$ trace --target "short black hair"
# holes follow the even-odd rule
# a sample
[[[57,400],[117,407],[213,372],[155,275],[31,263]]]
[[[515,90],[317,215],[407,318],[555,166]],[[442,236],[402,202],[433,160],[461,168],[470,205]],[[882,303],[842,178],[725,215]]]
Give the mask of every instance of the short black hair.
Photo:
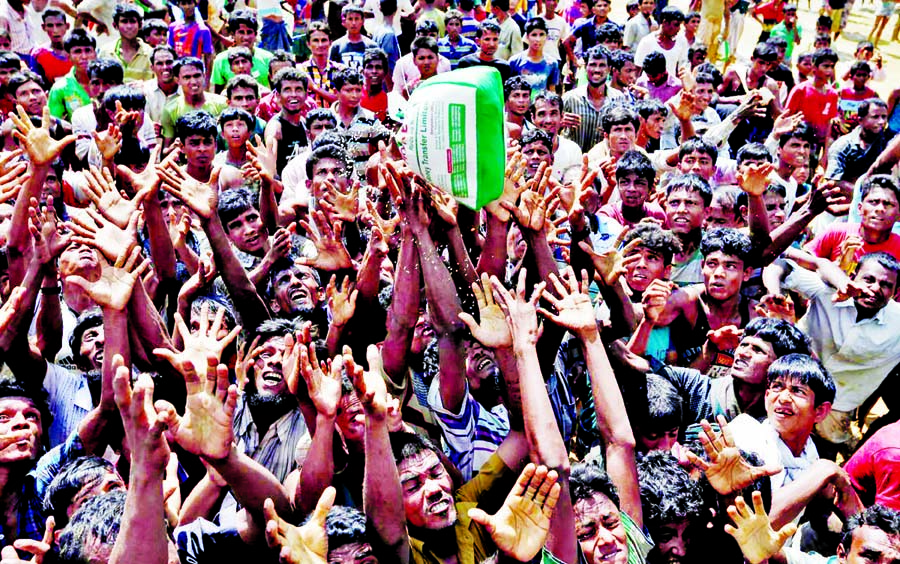
[[[839,57],[835,51],[830,48],[819,48],[813,54],[813,62],[816,67],[826,62],[837,63],[839,59]]]
[[[540,100],[547,104],[556,106],[561,113],[563,110],[563,105],[562,98],[557,94],[546,90],[542,90],[535,95],[532,101],[530,111],[533,116],[536,111],[537,102]]]
[[[176,120],[176,137],[184,143],[189,136],[200,135],[206,138],[215,139],[217,134],[217,124],[215,118],[206,111],[200,110],[187,113]]]
[[[875,261],[884,268],[894,273],[900,277],[900,263],[891,255],[885,252],[879,251],[877,252],[867,253],[860,258],[857,265],[856,272],[860,270],[864,264],[871,261]]]
[[[694,481],[669,451],[652,451],[641,458],[637,464],[643,513],[646,525],[652,532],[662,526],[676,523],[680,521],[697,519],[704,515],[704,503],[702,490],[698,482]]]
[[[20,70],[22,66],[22,62],[20,57],[16,54],[12,52],[6,51],[0,51],[0,68],[7,69],[11,69]]]
[[[73,47],[90,47],[96,49],[96,38],[83,28],[76,28],[71,30],[64,40],[64,50],[69,53]]]
[[[230,99],[233,93],[236,88],[248,88],[253,90],[257,97],[259,96],[259,85],[251,76],[245,75],[236,75],[229,79],[225,87],[225,92],[226,98]]]
[[[103,96],[103,106],[108,111],[114,112],[116,109],[116,102],[121,103],[123,109],[130,111],[144,111],[146,104],[146,98],[143,92],[139,89],[130,85],[121,85],[110,88]]]
[[[792,323],[782,319],[759,317],[749,322],[744,329],[742,339],[749,337],[755,337],[770,344],[776,357],[781,357],[793,353],[809,355],[812,351],[809,337]]]
[[[23,70],[11,75],[6,85],[6,92],[15,97],[18,89],[29,82],[34,82],[44,90],[43,79],[31,70]]]
[[[640,246],[662,255],[665,266],[671,265],[674,255],[680,252],[682,248],[681,241],[672,231],[664,229],[658,225],[653,223],[639,223],[625,235],[622,243],[626,245],[632,241],[639,238],[641,242]]]
[[[523,133],[519,141],[520,145],[523,149],[527,145],[537,142],[542,144],[547,148],[551,155],[553,154],[553,143],[550,134],[545,131],[538,128],[532,128]]]
[[[333,126],[337,127],[337,118],[329,108],[315,108],[307,113],[304,123],[308,131],[314,122],[326,120],[331,122]]]
[[[339,92],[345,85],[363,86],[364,82],[364,78],[361,72],[353,68],[345,68],[335,73],[335,74],[332,80],[332,84],[335,90]]]
[[[810,126],[806,123],[800,123],[792,130],[784,133],[779,139],[779,147],[784,147],[790,140],[795,138],[810,144],[811,148],[815,145],[814,136],[814,132]]]
[[[729,228],[716,228],[706,232],[701,240],[700,251],[704,258],[715,252],[721,252],[726,255],[736,257],[742,261],[745,269],[749,267],[752,256],[752,243],[747,235],[735,229]]]
[[[666,193],[667,197],[677,191],[695,192],[700,194],[705,207],[709,206],[712,200],[712,191],[708,182],[698,175],[692,173],[678,176],[672,179],[666,186]]]
[[[54,17],[60,18],[67,22],[66,14],[61,10],[57,8],[47,7],[41,14],[41,19],[43,23],[46,23],[47,19]]]
[[[674,6],[669,5],[662,9],[660,13],[659,20],[661,22],[685,22],[685,15],[681,10]]]
[[[97,58],[89,63],[87,70],[88,78],[92,79],[96,78],[101,79],[105,82],[120,85],[124,83],[124,70],[120,62],[116,60],[107,58]]]
[[[620,507],[620,500],[617,490],[599,461],[595,459],[589,459],[572,465],[569,480],[573,506],[579,502],[590,499],[597,494],[601,494],[608,498],[616,507]]]
[[[325,528],[328,539],[328,548],[329,552],[346,545],[360,543],[371,543],[366,515],[356,508],[341,506],[333,506],[326,518]]]
[[[631,174],[635,174],[640,178],[647,180],[651,188],[656,177],[656,170],[649,158],[645,153],[632,149],[624,153],[618,160],[616,164],[616,179],[620,180],[626,176]]]
[[[501,30],[500,26],[494,20],[486,19],[481,22],[476,31],[476,38],[480,38],[484,32],[490,32],[494,33],[499,34]]]
[[[652,51],[645,56],[642,67],[644,71],[647,75],[657,75],[667,71],[667,64],[665,56],[660,51]]]
[[[125,512],[126,492],[122,491],[115,491],[93,497],[87,500],[72,517],[69,523],[62,532],[59,540],[58,562],[66,564],[71,564],[88,562],[91,555],[85,551],[90,547],[97,547],[98,544],[113,547],[120,531],[121,519]]]
[[[543,17],[533,17],[526,21],[524,28],[524,32],[526,35],[532,31],[537,30],[541,30],[546,34],[548,31],[546,23]]]
[[[68,510],[77,494],[87,485],[97,483],[110,473],[117,473],[115,465],[111,462],[98,456],[91,455],[78,457],[64,465],[53,478],[44,496],[43,505],[45,513],[54,516],[58,530],[62,530],[68,523]]]
[[[621,44],[623,40],[623,33],[621,28],[616,24],[612,22],[606,22],[597,29],[596,35],[598,43],[608,43],[612,42]],[[604,0],[608,2],[609,4],[609,0]]]
[[[410,51],[414,57],[419,50],[423,49],[428,50],[437,55],[439,51],[437,40],[429,36],[419,36],[412,41]]]
[[[248,47],[241,46],[236,46],[230,48],[226,53],[226,57],[229,65],[233,64],[237,60],[242,58],[252,63],[253,59],[253,54]]]
[[[636,105],[635,108],[639,116],[644,120],[649,118],[654,115],[658,114],[665,118],[668,114],[669,110],[662,102],[655,98],[648,98],[650,99],[639,100]]]
[[[373,47],[365,50],[363,58],[363,68],[373,61],[380,61],[384,67],[385,71],[389,71],[389,63],[387,55],[383,49],[377,47]]]
[[[430,451],[440,458],[439,453],[439,448],[427,438],[411,433],[401,432],[390,434],[391,448],[397,465],[408,459],[416,456],[421,453]]]
[[[308,89],[308,84],[309,78],[307,74],[293,67],[288,67],[278,71],[272,79],[272,89],[280,93],[282,86],[285,81],[300,82],[304,85],[304,89]]]
[[[585,62],[586,64],[593,60],[605,60],[609,64],[610,56],[610,52],[603,44],[599,44],[589,49],[585,55]]]
[[[809,355],[797,353],[793,353],[781,357],[775,360],[768,369],[767,378],[769,385],[779,379],[786,380],[793,380],[808,386],[814,392],[814,404],[816,408],[826,402],[830,403],[834,401],[836,390],[835,382],[829,372],[819,360]]]
[[[764,144],[757,142],[747,143],[739,149],[736,156],[736,160],[739,165],[749,160],[756,161],[773,162],[773,157]]]
[[[524,76],[516,75],[506,80],[504,84],[504,99],[508,100],[512,92],[519,90],[528,91],[530,95],[532,89],[532,85]]]
[[[221,128],[228,122],[236,120],[241,120],[246,124],[251,134],[253,132],[255,125],[255,117],[245,110],[237,108],[228,107],[222,111],[218,118],[218,124]]]
[[[155,63],[157,54],[163,52],[171,54],[173,58],[177,60],[178,56],[176,51],[171,47],[167,45],[163,44],[153,48],[150,57],[151,64]],[[149,22],[154,20],[147,21],[149,25]]]
[[[618,49],[611,52],[609,62],[612,69],[620,72],[626,63],[634,63],[634,56],[632,52]]]
[[[114,8],[113,15],[113,22],[116,26],[123,17],[132,17],[137,19],[140,24],[143,20],[143,12],[136,4],[130,3],[117,3]]]
[[[221,223],[227,228],[228,223],[247,211],[253,209],[258,211],[258,195],[254,196],[253,192],[246,188],[242,188],[231,189],[224,192],[220,195],[217,210]]]
[[[643,421],[636,421],[635,426],[642,432],[666,431],[675,428],[681,429],[683,423],[681,395],[672,383],[659,375],[647,373],[647,419]]]
[[[860,119],[867,117],[871,108],[876,107],[882,108],[886,110],[888,106],[886,102],[879,98],[870,98],[870,99],[863,101],[858,108],[857,112]]]
[[[892,175],[884,174],[875,174],[865,178],[860,187],[860,201],[864,200],[874,188],[881,188],[889,191],[893,193],[900,203],[900,188]]]
[[[900,514],[897,510],[886,507],[880,504],[876,504],[867,508],[863,511],[849,518],[844,524],[843,533],[841,544],[848,553],[852,543],[852,535],[859,528],[868,526],[881,530],[889,536],[895,536],[900,535]]]
[[[167,33],[168,27],[164,21],[157,18],[151,18],[143,22],[140,34],[141,38],[145,39],[150,36],[151,32],[156,31],[163,31]],[[169,47],[166,45],[158,45],[154,50],[160,47]],[[173,58],[176,56],[173,49]],[[151,55],[151,62],[153,58]]]
[[[766,62],[775,62],[778,58],[778,54],[776,48],[772,45],[765,42],[761,42],[756,45],[752,53],[752,59],[757,59]]]
[[[331,144],[327,144],[312,150],[308,156],[306,164],[307,178],[312,180],[315,167],[322,159],[333,159],[343,163],[346,176],[346,178],[351,178],[353,174],[352,160],[346,150],[342,147]]]
[[[613,103],[606,106],[601,110],[601,127],[605,134],[608,136],[614,126],[632,124],[636,133],[640,126],[640,120],[636,111],[629,106],[624,104],[617,104]]]
[[[185,67],[193,67],[197,69],[202,73],[205,72],[205,66],[202,60],[196,57],[187,56],[189,57],[183,57],[176,59],[176,60],[173,66],[173,75],[177,78],[180,74],[180,70]]]
[[[704,154],[710,157],[714,163],[717,159],[718,153],[717,147],[700,136],[696,136],[688,139],[679,146],[678,159],[680,161],[692,153],[699,153]]]
[[[227,20],[227,28],[229,32],[233,33],[237,31],[241,25],[247,26],[255,31],[258,31],[258,22],[256,16],[248,10],[235,10]]]

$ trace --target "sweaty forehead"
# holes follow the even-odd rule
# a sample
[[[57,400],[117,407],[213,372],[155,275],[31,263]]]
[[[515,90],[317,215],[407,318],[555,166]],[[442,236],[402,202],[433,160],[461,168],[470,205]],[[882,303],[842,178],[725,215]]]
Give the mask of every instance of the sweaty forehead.
[[[576,522],[581,523],[585,523],[604,519],[611,516],[618,517],[620,512],[613,502],[605,495],[598,492],[589,498],[583,499],[575,502],[574,507]]]
[[[402,480],[422,474],[434,467],[435,465],[440,464],[440,460],[434,452],[427,450],[403,459],[398,465],[398,470]]]

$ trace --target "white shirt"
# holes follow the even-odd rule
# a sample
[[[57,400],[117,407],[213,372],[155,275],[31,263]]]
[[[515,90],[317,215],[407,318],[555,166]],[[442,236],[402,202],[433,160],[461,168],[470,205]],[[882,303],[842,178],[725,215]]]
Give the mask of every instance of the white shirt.
[[[857,311],[853,299],[833,304],[831,299],[835,291],[824,283],[818,275],[796,266],[783,283],[784,288],[793,290],[810,299],[809,309],[798,325],[811,340],[813,348],[836,383],[836,398],[832,408],[837,411],[848,412],[856,408],[875,392],[889,373],[900,361],[900,304],[892,300],[872,318],[857,322]]]
[[[370,13],[374,16],[370,18],[365,18],[364,27],[370,36],[374,35],[382,26],[384,18],[380,8],[380,0],[366,0],[363,6],[364,12]],[[401,15],[409,14],[413,12],[413,7],[410,0],[398,0],[397,5],[397,11],[394,16],[393,27],[395,33],[399,36],[401,33]]]
[[[393,79],[393,92],[402,93],[412,83],[419,79],[421,75],[413,60],[412,52],[399,58],[394,68]],[[439,56],[437,71],[438,74],[451,71],[451,62],[445,56]]]
[[[582,152],[580,147],[574,142],[561,136],[557,136],[559,143],[556,151],[554,155],[553,173],[554,177],[557,181],[562,181],[565,172],[572,167],[580,167],[582,164]]]
[[[564,18],[558,15],[554,15],[552,19],[543,18],[547,26],[548,36],[543,51],[546,59],[550,61],[558,61],[562,59],[559,45],[566,40],[571,32],[571,28]]]
[[[766,465],[779,465],[784,469],[770,478],[773,491],[792,482],[802,472],[811,466],[819,457],[817,450],[811,438],[808,438],[803,450],[799,456],[794,456],[792,452],[777,433],[768,420],[761,422],[746,414],[740,414],[727,425],[732,432],[736,446],[745,451],[754,452],[760,456]]]
[[[677,70],[679,65],[686,66],[688,63],[687,55],[689,46],[685,38],[682,35],[676,36],[674,46],[670,49],[666,50],[658,42],[659,31],[646,35],[638,44],[634,54],[634,64],[643,68],[644,60],[649,53],[657,51],[662,53],[666,59],[666,66],[668,73],[671,77],[677,77]]]
[[[623,39],[623,43],[625,47],[632,49],[647,35],[651,32],[651,25],[647,20],[642,13],[638,13],[627,21],[624,28]],[[635,56],[635,64],[637,59]]]

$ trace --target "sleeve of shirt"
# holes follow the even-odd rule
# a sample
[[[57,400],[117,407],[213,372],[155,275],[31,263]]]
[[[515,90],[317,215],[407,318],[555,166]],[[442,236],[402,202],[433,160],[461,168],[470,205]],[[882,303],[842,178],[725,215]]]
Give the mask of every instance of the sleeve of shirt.
[[[825,298],[832,293],[828,286],[824,283],[819,275],[796,265],[792,263],[793,269],[784,281],[783,286],[784,289],[792,290],[809,299]]]
[[[212,42],[211,30],[207,29],[203,29],[201,32],[201,52],[204,54],[211,54],[215,53]]]
[[[796,113],[800,108],[800,100],[801,96],[799,93],[800,88],[796,87],[790,92],[785,108],[787,113]]]
[[[173,139],[175,136],[175,128],[170,109],[164,106],[161,122],[162,135],[164,139]]]
[[[50,91],[48,99],[48,106],[52,116],[61,119],[65,119],[65,107],[63,94],[60,88],[53,87]]]
[[[489,500],[485,496],[489,494],[499,499],[501,504],[515,483],[516,473],[506,466],[500,456],[495,453],[485,463],[476,476],[461,486],[457,492],[456,497],[457,502],[481,503]]]
[[[829,151],[828,158],[828,166],[824,177],[830,179],[842,179],[845,172],[846,164],[846,153],[844,150],[847,146],[847,142],[839,140],[832,145]]]
[[[669,366],[665,366],[657,373],[670,382],[679,391],[685,404],[685,423],[694,423],[708,417],[709,405],[710,383],[709,377],[694,369]]]
[[[223,52],[216,55],[213,64],[211,78],[211,83],[214,85],[225,85],[226,81],[224,75],[224,65],[228,65],[226,52]]]
[[[872,454],[867,447],[873,444],[874,440],[869,440],[860,447],[847,462],[844,467],[850,478],[851,483],[858,493],[862,501],[868,506],[874,502],[876,491],[873,491],[875,485],[873,467],[873,459]],[[877,436],[872,439],[878,439]]]

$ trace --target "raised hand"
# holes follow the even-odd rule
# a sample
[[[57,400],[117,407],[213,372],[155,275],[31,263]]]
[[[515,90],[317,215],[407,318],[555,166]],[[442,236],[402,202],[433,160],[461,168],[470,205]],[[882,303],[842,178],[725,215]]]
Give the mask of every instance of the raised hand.
[[[33,240],[34,250],[33,259],[40,264],[47,264],[58,257],[70,243],[70,234],[61,234],[58,228],[56,215],[54,211],[54,201],[52,196],[48,196],[47,204],[43,209],[39,206],[36,198],[31,198],[29,209],[28,228]]]
[[[4,546],[0,552],[0,564],[42,564],[46,555],[52,548],[54,541],[55,518],[52,515],[46,518],[44,534],[42,540],[38,541],[29,539],[17,539],[10,545]],[[29,561],[20,559],[17,550],[32,554],[33,558]]]
[[[720,351],[734,350],[738,345],[742,336],[742,330],[738,327],[734,325],[727,325],[718,329],[707,332],[707,341],[711,343]]]
[[[256,357],[264,350],[257,347],[261,337],[258,334],[250,344],[247,350],[247,341],[242,341],[238,347],[235,368],[236,383],[239,393],[243,393],[245,387],[249,379],[249,369],[254,364]]]
[[[810,199],[809,204],[812,211],[817,214],[829,210],[833,213],[840,214],[845,208],[849,207],[849,202],[840,185],[833,181],[820,179],[813,180],[813,187],[810,193]]]
[[[276,153],[265,146],[257,134],[255,137],[255,143],[250,140],[247,141],[246,145],[249,162],[261,177],[270,182],[274,181],[277,171],[276,166],[277,162]]]
[[[777,138],[795,129],[800,124],[804,122],[804,116],[802,112],[798,112],[793,114],[789,113],[789,111],[785,111],[775,119],[773,126],[772,135]]]
[[[339,190],[332,183],[327,180],[322,180],[323,185],[322,196],[317,203],[326,214],[332,222],[337,220],[345,222],[352,222],[356,220],[359,212],[359,193],[360,187],[358,181],[354,181],[350,190],[346,193]]]
[[[149,196],[155,196],[157,192],[161,178],[159,174],[159,169],[168,165],[168,163],[174,163],[180,155],[180,149],[176,148],[172,150],[162,162],[160,162],[160,157],[162,149],[162,144],[158,144],[153,150],[148,164],[142,172],[136,173],[129,168],[123,165],[118,165],[116,170],[132,187],[137,194],[147,191]]]
[[[848,274],[852,274],[856,261],[856,254],[863,246],[863,239],[857,235],[851,235],[844,239],[840,244],[838,249],[840,253],[840,259],[839,264],[841,269]]]
[[[12,290],[8,299],[0,307],[0,334],[5,334],[12,320],[15,313],[22,307],[25,296],[25,289],[21,286],[16,286]]]
[[[593,185],[600,171],[590,168],[588,156],[584,155],[582,164],[581,175],[578,181],[571,182],[563,185],[559,192],[559,198],[563,208],[570,223],[575,224],[579,223],[583,225],[584,212],[585,210],[584,206],[587,200],[594,195]]]
[[[759,316],[786,320],[792,323],[796,323],[797,319],[793,301],[790,296],[767,294],[761,298],[759,304],[755,307],[755,311]]]
[[[700,440],[709,459],[708,463],[689,451],[684,452],[688,459],[693,465],[704,471],[711,486],[721,495],[728,495],[746,488],[762,477],[771,476],[779,473],[782,469],[778,466],[768,465],[757,467],[750,465],[740,453],[739,449],[735,446],[733,438],[724,417],[719,415],[717,419],[721,429],[721,433],[716,433],[706,419],[700,422],[704,432],[700,434]]]
[[[592,335],[597,333],[597,325],[591,301],[588,292],[588,282],[586,270],[582,274],[582,280],[579,282],[572,268],[568,266],[559,277],[555,273],[550,273],[550,286],[555,291],[543,290],[543,297],[557,310],[556,314],[542,308],[537,309],[540,313],[558,325],[580,336]]]
[[[122,147],[122,134],[119,128],[115,123],[111,123],[106,130],[101,132],[93,131],[92,135],[104,161],[109,162],[113,160]]]
[[[72,215],[71,220],[65,224],[74,234],[71,239],[74,243],[83,244],[95,248],[101,252],[109,261],[114,262],[124,254],[128,254],[137,243],[137,226],[140,214],[137,210],[132,214],[125,228],[121,228],[92,208],[84,208],[86,216]]]
[[[197,333],[192,333],[179,313],[175,314],[176,335],[180,335],[184,345],[181,352],[163,348],[158,348],[153,351],[156,356],[168,361],[174,368],[184,375],[188,369],[198,372],[201,378],[210,376],[205,371],[209,358],[216,359],[213,367],[221,361],[224,349],[234,340],[241,330],[241,325],[237,326],[221,338],[220,334],[224,328],[224,306],[219,307],[214,318],[210,324],[209,302],[204,302],[201,310],[198,329]]]
[[[0,158],[0,203],[4,203],[17,197],[22,187],[30,180],[30,175],[27,171],[29,165],[25,162],[20,162],[10,165],[11,159],[21,156],[21,150],[17,150],[6,154]]]
[[[525,296],[527,271],[523,267],[520,271],[515,295],[508,291],[496,276],[491,276],[491,281],[497,303],[506,316],[513,338],[514,343],[518,342],[535,345],[541,333],[537,318],[537,304],[546,286],[546,282],[541,282],[535,286],[531,298],[527,300]]]
[[[280,518],[277,514],[272,499],[267,499],[264,505],[264,515],[266,519],[266,527],[265,531],[267,544],[272,548],[280,548],[279,559],[282,564],[327,564],[328,540],[325,527],[326,518],[334,502],[336,491],[333,487],[329,486],[322,494],[313,513],[303,526],[297,527]]]
[[[196,180],[187,173],[185,167],[178,165],[167,159],[159,167],[157,172],[163,182],[163,188],[182,201],[201,218],[208,221],[217,213],[218,197],[218,179],[221,167],[214,168],[209,183],[203,183]]]
[[[775,169],[773,163],[763,163],[759,164],[748,164],[743,168],[738,168],[737,181],[740,188],[750,196],[762,196],[770,184],[769,177]]]
[[[155,188],[144,187],[130,200],[124,197],[116,190],[115,181],[108,169],[99,170],[92,165],[85,175],[87,182],[86,195],[102,216],[113,223],[121,229],[126,229],[132,217],[142,202]]]
[[[137,110],[125,110],[122,104],[118,99],[115,104],[116,109],[114,115],[115,122],[119,127],[128,131],[133,136],[135,132],[142,115],[142,112]]]
[[[300,372],[306,384],[309,397],[319,414],[332,419],[337,416],[337,411],[342,395],[341,381],[343,365],[343,357],[339,354],[329,363],[319,363],[314,344],[300,346]],[[296,394],[298,390],[292,389],[292,393]]]
[[[539,232],[546,229],[549,223],[549,219],[559,206],[559,201],[557,197],[559,190],[559,186],[550,191],[546,198],[534,190],[527,190],[521,194],[519,206],[515,206],[504,201],[500,204],[507,209],[522,229],[534,232]]]
[[[485,205],[486,210],[502,222],[508,222],[510,218],[510,212],[508,208],[504,207],[503,202],[515,206],[521,194],[525,189],[525,185],[522,181],[526,170],[526,160],[523,154],[517,150],[511,154],[507,160],[503,191],[498,199]]]
[[[610,287],[616,284],[622,275],[626,273],[626,257],[637,247],[643,243],[639,237],[629,242],[621,251],[617,250],[627,233],[624,229],[610,248],[602,253],[595,252],[589,241],[583,241],[579,243],[580,248],[589,255],[600,281]]]
[[[656,279],[650,283],[643,293],[642,298],[642,305],[645,319],[652,324],[656,324],[660,316],[663,312],[670,296],[675,287],[674,283],[660,279]]]
[[[334,271],[351,268],[353,266],[351,258],[341,238],[342,224],[339,220],[334,222],[334,228],[330,225],[322,211],[317,210],[311,214],[316,230],[305,220],[300,221],[300,225],[306,232],[307,236],[316,247],[317,255],[313,258],[302,257],[297,260],[298,263],[326,271]]]
[[[784,544],[795,534],[797,529],[796,525],[788,524],[776,532],[773,528],[762,501],[762,494],[756,490],[752,493],[753,509],[749,508],[741,495],[735,498],[735,504],[728,507],[727,512],[736,525],[726,524],[724,528],[727,533],[734,537],[740,547],[745,558],[751,564],[759,564],[766,561],[779,553]]]
[[[344,346],[343,357],[344,369],[350,377],[357,394],[366,412],[368,418],[384,422],[388,414],[389,406],[389,399],[383,374],[383,368],[380,350],[374,345],[369,345],[366,352],[369,369],[365,370],[353,361],[352,352],[349,347]]]
[[[105,309],[123,311],[129,302],[136,281],[148,268],[149,264],[142,256],[140,247],[134,247],[129,254],[120,256],[112,266],[101,260],[101,276],[96,282],[90,282],[78,275],[68,276],[67,281],[82,289],[95,303]]]
[[[401,218],[399,213],[388,219],[384,219],[378,211],[376,204],[366,197],[365,204],[366,210],[362,213],[361,218],[364,224],[368,226],[372,229],[377,229],[381,231],[386,239],[390,240],[400,222]]]
[[[211,356],[207,359],[205,379],[200,377],[191,362],[186,362],[182,373],[185,378],[187,393],[184,416],[179,416],[172,405],[163,401],[157,402],[157,407],[169,428],[167,436],[189,452],[212,461],[224,460],[230,453],[233,441],[232,421],[237,400],[237,387],[229,384],[228,369],[225,365],[218,364],[215,357]]]
[[[345,276],[340,288],[338,289],[336,283],[336,276],[332,275],[326,288],[326,293],[329,309],[332,314],[332,318],[331,325],[338,327],[344,327],[352,318],[356,310],[356,301],[358,294],[355,283],[351,282],[348,276]]]
[[[432,207],[436,212],[438,217],[450,226],[458,226],[457,221],[458,203],[453,197],[437,187],[430,186],[430,199]]]
[[[167,427],[167,418],[158,413],[153,404],[154,383],[147,373],[141,374],[132,389],[130,368],[124,365],[121,355],[116,355],[113,360],[115,371],[113,386],[116,404],[120,412],[131,455],[131,464],[162,479],[170,458],[171,450],[163,434]]]
[[[459,317],[467,326],[475,339],[485,346],[493,349],[508,348],[513,344],[511,333],[504,314],[499,305],[495,302],[490,279],[488,273],[482,273],[480,281],[473,282],[472,287],[479,309],[480,324],[471,315],[465,312],[459,313]]]
[[[478,508],[470,509],[468,513],[471,520],[484,526],[499,549],[517,561],[528,562],[541,550],[549,533],[551,518],[560,494],[557,471],[529,463],[523,471],[503,505],[495,515],[490,515]]]
[[[21,105],[17,105],[17,113],[11,112],[9,116],[16,128],[13,132],[13,136],[22,144],[31,162],[35,166],[45,165],[55,160],[63,149],[76,140],[76,135],[69,135],[58,141],[51,138],[49,130],[53,123],[48,106],[46,104],[43,110],[41,127],[35,127],[31,122],[29,117]]]

